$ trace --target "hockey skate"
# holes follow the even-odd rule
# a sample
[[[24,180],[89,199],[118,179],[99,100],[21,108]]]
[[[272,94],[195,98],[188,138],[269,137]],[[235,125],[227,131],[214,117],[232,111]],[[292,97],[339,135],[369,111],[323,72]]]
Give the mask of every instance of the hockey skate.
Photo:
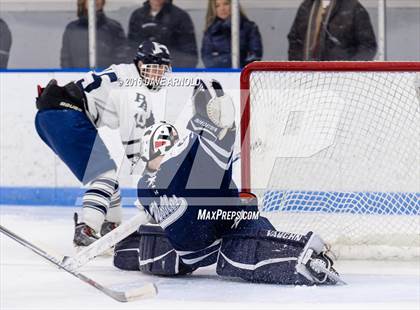
[[[80,250],[83,246],[84,247],[88,246],[94,242],[99,239],[94,230],[90,227],[84,223],[78,223],[78,214],[74,213],[75,232],[74,234],[73,243],[76,249],[76,250]]]
[[[100,233],[102,237],[119,226],[119,224],[114,222],[110,222],[106,220],[105,220],[103,224],[102,225]]]
[[[333,263],[332,259],[323,252],[321,254],[311,258],[306,264],[306,266],[311,274],[315,279],[317,283],[322,284],[346,284],[340,277],[337,271],[332,267]]]
[[[103,224],[102,225],[100,233],[102,237],[113,230],[119,226],[119,224],[114,222],[110,222],[105,220]],[[114,253],[114,247],[111,247],[111,248],[101,254],[101,256],[112,256]]]

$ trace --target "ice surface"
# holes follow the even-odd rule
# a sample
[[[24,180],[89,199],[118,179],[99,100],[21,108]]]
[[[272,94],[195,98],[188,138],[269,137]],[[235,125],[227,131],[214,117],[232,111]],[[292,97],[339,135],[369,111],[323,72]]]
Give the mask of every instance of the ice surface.
[[[0,309],[81,309],[113,309],[254,309],[420,309],[420,262],[387,262],[345,261],[337,263],[337,270],[342,273],[347,286],[325,287],[301,287],[253,284],[237,281],[229,281],[218,278],[212,266],[195,272],[192,276],[171,278],[149,276],[136,272],[121,271],[113,267],[111,257],[100,257],[89,263],[81,269],[83,273],[103,284],[117,288],[126,288],[139,286],[146,282],[153,282],[158,286],[159,294],[153,299],[135,301],[124,304],[114,301],[88,285],[52,265],[9,238],[0,234]],[[0,206],[0,223],[14,232],[46,249],[67,255],[73,254],[72,239],[73,229],[72,214],[76,209],[68,208]],[[125,217],[133,216],[136,209],[125,209]]]

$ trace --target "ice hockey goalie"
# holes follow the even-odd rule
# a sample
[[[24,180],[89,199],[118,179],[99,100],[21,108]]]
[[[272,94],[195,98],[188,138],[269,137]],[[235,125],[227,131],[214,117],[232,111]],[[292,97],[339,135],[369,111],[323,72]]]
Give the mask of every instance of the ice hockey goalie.
[[[299,285],[334,284],[341,282],[337,272],[332,267],[333,261],[328,254],[327,247],[321,238],[311,232],[301,235],[278,231],[272,225],[268,219],[259,215],[257,199],[252,193],[240,193],[232,179],[232,155],[236,134],[234,105],[230,96],[224,92],[219,82],[213,81],[202,81],[194,88],[192,100],[195,111],[187,126],[190,134],[180,140],[174,127],[166,123],[158,123],[147,129],[142,141],[142,159],[147,162],[146,169],[138,184],[138,199],[142,206],[151,216],[157,224],[144,226],[117,245],[115,250],[114,265],[119,268],[127,270],[139,270],[147,273],[170,276],[191,273],[198,268],[216,263],[218,276],[243,279],[252,282]]]

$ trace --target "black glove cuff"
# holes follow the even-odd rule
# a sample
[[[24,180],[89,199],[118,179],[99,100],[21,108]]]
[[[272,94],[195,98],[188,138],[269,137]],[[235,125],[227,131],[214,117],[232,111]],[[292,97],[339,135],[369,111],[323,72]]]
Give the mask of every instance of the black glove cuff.
[[[86,100],[85,96],[82,90],[73,82],[68,84],[63,87],[57,85],[57,80],[51,80],[45,88],[40,90],[39,96],[36,100],[36,105],[38,110],[57,109],[68,109],[83,112],[86,110],[85,104]]]

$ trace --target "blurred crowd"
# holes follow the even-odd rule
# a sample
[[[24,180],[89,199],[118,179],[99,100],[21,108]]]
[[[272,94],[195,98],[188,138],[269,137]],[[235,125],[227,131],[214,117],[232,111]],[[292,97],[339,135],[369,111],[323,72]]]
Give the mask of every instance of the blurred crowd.
[[[359,61],[373,60],[377,50],[377,44],[371,21],[367,11],[358,0],[303,0],[299,7],[288,35],[288,60],[315,61],[350,60]],[[194,25],[188,13],[168,0],[148,0],[131,14],[126,35],[121,24],[117,21],[108,17],[105,12],[106,0],[96,0],[97,51],[97,68],[105,68],[114,63],[130,62],[139,44],[148,39],[167,45],[171,53],[173,67],[192,68],[197,66],[199,59]],[[201,58],[205,68],[232,68],[231,57],[231,0],[208,0],[205,28],[201,46]],[[62,68],[89,68],[88,37],[88,19],[87,0],[77,0],[77,18],[66,26],[62,39],[60,62]],[[263,58],[263,44],[261,35],[257,24],[248,18],[244,9],[240,7],[240,67]],[[12,43],[11,31],[6,23],[0,18],[0,68],[6,68]]]

